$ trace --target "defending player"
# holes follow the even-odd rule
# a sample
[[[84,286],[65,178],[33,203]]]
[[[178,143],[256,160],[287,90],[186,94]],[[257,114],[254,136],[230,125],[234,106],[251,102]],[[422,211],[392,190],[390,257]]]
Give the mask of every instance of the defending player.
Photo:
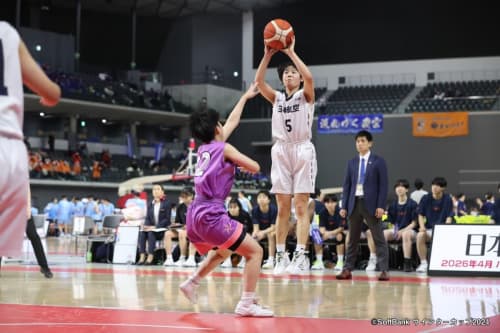
[[[276,233],[277,250],[274,274],[282,274],[286,271],[291,274],[303,274],[309,272],[309,263],[306,258],[305,249],[309,233],[310,222],[306,212],[310,193],[314,193],[317,165],[315,148],[311,141],[311,128],[313,120],[315,99],[313,78],[311,72],[299,57],[294,50],[295,42],[295,37],[290,46],[282,51],[293,61],[278,66],[279,77],[285,87],[285,92],[276,91],[264,81],[266,70],[272,57],[277,51],[266,46],[264,54],[256,73],[256,81],[262,95],[273,105],[272,122],[272,136],[274,143],[271,152],[272,165],[271,170],[272,191],[276,196],[278,211],[278,216],[276,226]],[[295,196],[295,207],[297,219],[297,245],[291,264],[285,250],[285,245],[291,209],[291,197]]]
[[[242,96],[223,127],[219,121],[219,114],[212,110],[195,112],[190,117],[190,127],[194,136],[203,142],[197,151],[198,159],[194,177],[196,195],[195,199],[188,209],[186,228],[188,237],[200,253],[208,255],[193,275],[180,285],[180,289],[191,302],[196,303],[196,290],[199,285],[199,281],[220,264],[234,251],[247,259],[243,274],[243,291],[241,299],[235,308],[235,313],[241,316],[272,317],[274,312],[256,303],[255,291],[263,253],[262,248],[252,237],[247,234],[242,224],[228,216],[224,204],[224,200],[229,194],[233,184],[235,171],[235,165],[243,168],[252,173],[259,171],[260,167],[257,162],[244,155],[231,145],[225,142],[238,124],[246,101],[257,94],[256,84],[252,84],[249,90]]]

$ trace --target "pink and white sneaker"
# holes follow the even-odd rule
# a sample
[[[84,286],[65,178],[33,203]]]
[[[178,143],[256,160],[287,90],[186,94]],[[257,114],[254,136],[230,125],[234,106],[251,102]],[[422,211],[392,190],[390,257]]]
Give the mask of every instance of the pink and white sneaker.
[[[180,285],[179,288],[180,290],[189,301],[193,304],[197,304],[197,289],[199,286],[199,284],[194,282],[191,278],[189,278]]]
[[[235,309],[235,313],[240,316],[249,317],[273,317],[274,315],[273,311],[266,307],[260,305],[255,302],[249,304],[245,304],[244,302],[240,300],[237,305]]]

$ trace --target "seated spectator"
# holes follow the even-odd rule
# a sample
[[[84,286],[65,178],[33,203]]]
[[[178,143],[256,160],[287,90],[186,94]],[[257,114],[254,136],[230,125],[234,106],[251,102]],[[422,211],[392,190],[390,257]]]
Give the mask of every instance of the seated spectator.
[[[340,209],[338,203],[338,197],[334,194],[327,194],[324,198],[324,207],[319,214],[319,230],[323,241],[334,240],[336,247],[337,258],[337,263],[334,270],[343,270],[343,258],[345,251],[345,235],[344,231],[347,226],[346,219],[341,217],[339,213]],[[315,244],[314,245],[316,259],[311,268],[314,270],[323,270],[325,267],[323,261],[323,248],[324,244]]]
[[[139,238],[138,242],[140,257],[137,263],[139,266],[144,264],[149,265],[153,263],[155,246],[157,240],[162,240],[165,233],[164,231],[154,231],[158,228],[167,228],[170,224],[170,203],[166,198],[162,186],[158,184],[155,184],[152,189],[153,201],[150,202],[147,207],[147,213],[143,227],[139,234]],[[148,245],[146,252],[146,241]],[[146,258],[146,254],[147,252],[147,260]]]
[[[92,179],[93,181],[97,181],[100,180],[101,176],[102,166],[100,162],[99,161],[95,161],[93,162],[92,171]]]
[[[416,241],[417,229],[417,203],[408,197],[409,182],[405,179],[401,179],[396,182],[394,189],[398,199],[391,203],[388,209],[388,217],[387,221],[392,223],[393,227],[389,229],[384,229],[384,234],[386,241],[402,241],[403,246],[404,266],[404,271],[409,272],[413,270],[411,261],[412,253],[412,242]],[[370,259],[375,257],[375,260],[370,261],[366,269],[368,271],[374,271],[376,267],[376,249],[370,230],[366,232],[368,242],[368,246],[370,250]]]
[[[239,222],[244,226],[245,230],[248,234],[252,235],[253,229],[253,222],[248,212],[245,211],[242,206],[240,200],[235,198],[230,198],[228,205],[228,215],[233,219]],[[229,256],[221,266],[227,268],[232,267],[231,256]],[[238,265],[239,268],[243,268],[245,264],[245,258],[241,256],[241,259]]]
[[[484,202],[479,198],[476,199],[476,203],[477,203],[480,210],[480,214],[483,215],[487,215],[492,216],[494,208],[495,203],[495,199],[492,193],[490,192],[489,192],[485,194],[485,200]]]
[[[185,229],[187,209],[194,199],[194,190],[190,187],[186,187],[181,191],[179,199],[180,203],[177,208],[175,222],[171,225],[169,230],[165,234],[164,239],[166,255],[166,259],[163,266],[193,267],[196,267],[195,255],[196,249],[192,243],[189,243],[189,253],[188,250],[188,244],[187,233]],[[172,239],[177,237],[179,241],[180,253],[180,257],[178,261],[174,263],[172,255]],[[188,252],[188,257],[186,261],[186,255]]]
[[[249,199],[246,197],[246,193],[244,191],[240,190],[239,192],[238,190],[238,199],[240,202],[242,206],[243,210],[249,213],[251,212],[253,208],[251,203]]]
[[[48,236],[59,236],[59,228],[58,230],[57,226],[58,202],[58,198],[54,197],[52,201],[47,204],[44,209],[44,213],[49,223],[49,227]]]
[[[262,190],[257,193],[257,206],[253,208],[252,212],[253,228],[252,236],[258,241],[260,241],[267,237],[268,243],[268,257],[261,268],[265,269],[272,269],[274,266],[274,259],[276,248],[275,226],[277,215],[277,209],[275,205],[271,203],[271,197],[268,191]]]
[[[108,149],[103,149],[102,153],[101,154],[101,162],[103,167],[109,169],[111,166],[111,155]]]
[[[137,159],[133,158],[126,170],[129,177],[139,177],[143,175],[143,172],[141,168],[139,167]]]
[[[417,235],[417,251],[421,262],[417,269],[417,273],[426,273],[428,268],[427,255],[427,247],[426,243],[432,239],[432,234],[433,226],[437,224],[451,224],[453,215],[453,203],[450,195],[444,192],[447,185],[446,179],[442,177],[436,177],[432,182],[431,193],[424,196],[418,208],[418,213],[419,231]]]
[[[493,209],[492,216],[491,214],[492,219],[490,223],[500,225],[500,198],[498,198],[495,202]],[[498,193],[500,193],[500,184],[498,184],[498,188],[497,189]]]
[[[466,197],[464,193],[460,193],[456,195],[457,203],[457,216],[463,216],[468,215],[467,210],[466,204],[465,203]]]
[[[50,159],[48,158],[44,158],[43,162],[41,164],[41,174],[43,178],[47,178],[55,176],[54,175],[52,164]]]
[[[414,182],[414,185],[416,189],[410,194],[410,198],[416,202],[418,204],[423,196],[429,193],[423,189],[424,184],[422,180],[420,178],[416,178]]]

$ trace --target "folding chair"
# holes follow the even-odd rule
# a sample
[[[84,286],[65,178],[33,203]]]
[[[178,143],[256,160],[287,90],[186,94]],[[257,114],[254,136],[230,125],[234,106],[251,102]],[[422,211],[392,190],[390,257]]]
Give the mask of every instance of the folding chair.
[[[123,216],[121,215],[106,215],[108,216],[104,216],[103,223],[103,228],[114,229],[116,229],[119,225],[122,220],[123,220]]]
[[[94,221],[91,217],[87,216],[74,216],[72,219],[73,231],[74,236],[75,234],[75,254],[79,253],[78,252],[78,244],[79,236],[84,235],[89,235],[91,230],[93,229],[95,225]]]
[[[36,228],[43,228],[44,226],[45,219],[46,219],[44,214],[39,214],[37,215],[33,215],[32,217]]]
[[[110,235],[108,234],[92,236],[87,237],[86,252],[88,252],[94,242],[103,242],[114,243],[115,239],[114,240],[116,229],[119,225],[124,216],[121,215],[108,215],[104,216],[103,223],[103,230],[107,230],[112,229],[114,234]],[[109,258],[109,252],[107,252],[107,258]],[[108,264],[111,261],[107,260]],[[89,246],[90,243],[90,248]]]
[[[37,232],[41,238],[45,238],[47,234],[47,230],[49,222],[47,220],[45,215],[43,214],[35,214],[37,215],[32,215],[33,221],[37,230]],[[43,230],[41,231],[41,233],[39,229]]]

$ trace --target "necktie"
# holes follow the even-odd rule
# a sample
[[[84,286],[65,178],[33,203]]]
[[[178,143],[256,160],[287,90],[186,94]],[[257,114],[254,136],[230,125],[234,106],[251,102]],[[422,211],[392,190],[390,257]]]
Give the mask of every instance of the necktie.
[[[361,184],[365,183],[364,182],[365,174],[365,159],[363,158],[361,158],[361,162],[360,171],[359,179],[358,183]]]

